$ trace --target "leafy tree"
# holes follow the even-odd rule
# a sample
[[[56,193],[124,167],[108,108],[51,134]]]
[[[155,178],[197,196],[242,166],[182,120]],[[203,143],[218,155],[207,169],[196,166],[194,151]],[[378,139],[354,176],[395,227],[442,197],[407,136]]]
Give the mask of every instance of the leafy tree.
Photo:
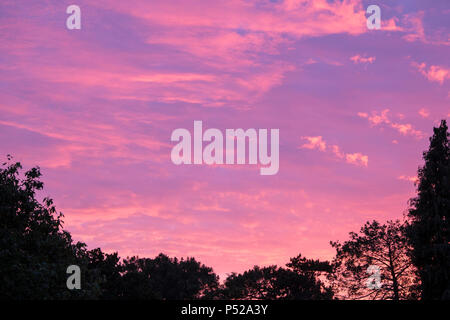
[[[99,298],[109,300],[122,298],[123,287],[122,274],[123,266],[120,262],[120,258],[117,253],[109,254],[104,254],[100,248],[96,248],[87,252],[88,264],[88,269],[96,273],[99,279],[98,281],[100,287]]]
[[[418,178],[417,197],[410,200],[411,207],[408,214],[410,221],[408,228],[408,237],[413,248],[412,253],[412,259],[417,268],[418,275],[421,281],[421,296],[423,300],[440,299],[450,299],[450,152],[448,127],[444,119],[438,128],[434,128],[434,133],[430,140],[429,150],[422,154],[426,164],[418,170]]]
[[[260,268],[261,267],[255,265],[253,269],[246,271],[242,274],[233,273],[228,276],[224,283],[223,298],[230,299],[246,299],[251,300],[274,299],[278,298],[280,292],[277,292],[276,283],[277,277],[279,273],[279,268],[276,266],[272,266]]]
[[[62,213],[57,213],[51,198],[44,198],[41,204],[36,198],[36,192],[43,189],[43,184],[39,179],[41,175],[39,168],[33,168],[21,175],[21,163],[10,163],[12,158],[8,155],[8,160],[0,168],[0,299],[58,299],[81,298],[93,298],[97,297],[99,286],[94,272],[88,272],[87,267],[88,261],[86,245],[80,242],[74,243],[69,233],[62,230]],[[82,290],[68,290],[66,286],[67,276],[66,271],[68,266],[74,264],[80,266],[82,273]]]
[[[182,259],[170,258],[163,254],[159,254],[155,259],[132,257],[123,261],[123,297],[126,299],[141,299],[150,298],[174,300],[206,298],[212,296],[213,291],[218,287],[218,276],[213,273],[212,269],[198,262],[193,258]]]
[[[290,268],[283,268],[275,266],[261,267],[257,266],[241,274],[232,273],[226,280],[222,292],[222,298],[231,299],[241,299],[256,300],[269,299],[273,300],[277,299],[302,300],[318,300],[331,299],[333,295],[330,288],[325,288],[320,280],[316,279],[316,271],[310,262],[314,260],[307,260],[300,257],[291,259],[291,263],[287,265]]]
[[[309,274],[315,277],[326,275],[332,272],[333,269],[329,261],[323,261],[311,259],[308,259],[300,254],[297,257],[291,258],[289,263],[286,266],[299,274]]]
[[[291,270],[300,275],[306,276],[311,279],[313,279],[316,283],[321,289],[321,291],[328,300],[334,297],[334,293],[332,287],[327,284],[329,278],[331,273],[333,272],[333,268],[329,261],[325,261],[310,259],[308,259],[300,254],[298,256],[290,259],[290,262],[286,266]]]
[[[333,283],[336,292],[339,292],[340,298],[349,299],[397,300],[404,299],[413,299],[417,297],[416,279],[413,266],[409,256],[409,247],[404,232],[404,225],[398,221],[389,221],[384,225],[376,221],[368,222],[361,228],[360,233],[350,232],[350,239],[342,244],[338,242],[330,242],[336,250],[336,255],[333,261],[334,272],[330,274],[330,279]],[[371,270],[369,266],[376,266],[379,270],[381,287],[368,284]]]
[[[149,271],[147,265],[147,260],[151,259],[140,259],[137,257],[132,257],[128,259],[124,259],[122,268],[123,272],[120,285],[121,285],[121,292],[119,296],[124,299],[131,300],[147,299],[151,299],[162,298],[157,296],[150,284],[150,276]]]
[[[51,198],[44,198],[41,204],[36,198],[36,193],[44,188],[40,178],[41,174],[38,166],[21,175],[21,163],[12,163],[9,155],[8,160],[0,170],[0,299],[123,299],[191,299],[212,297],[218,286],[218,278],[209,267],[204,266],[192,258],[178,260],[161,254],[154,259],[141,259],[134,257],[121,262],[117,254],[104,254],[100,248],[88,251],[84,243],[73,241],[69,232],[63,230],[63,214],[57,213]],[[78,265],[81,269],[81,290],[70,290],[65,286],[68,276],[66,272],[68,265]]]

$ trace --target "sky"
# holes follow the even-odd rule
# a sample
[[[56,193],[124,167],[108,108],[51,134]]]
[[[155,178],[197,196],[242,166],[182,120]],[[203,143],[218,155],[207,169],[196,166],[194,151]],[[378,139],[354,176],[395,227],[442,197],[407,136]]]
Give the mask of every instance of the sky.
[[[193,256],[223,277],[232,272],[241,272],[256,265],[283,265],[299,253],[310,258],[331,259],[335,253],[328,242],[347,239],[349,231],[357,231],[368,220],[384,221],[402,218],[415,191],[414,182],[433,127],[450,117],[450,8],[448,0],[361,1],[293,0],[162,1],[2,0],[0,4],[0,158],[10,154],[26,168],[40,166],[45,184],[43,195],[53,197],[57,209],[64,213],[65,227],[76,240],[122,256],[153,257],[161,252],[176,257]],[[258,165],[175,165],[171,160],[171,133],[179,127],[193,131],[194,120],[202,120],[204,128],[230,129],[251,128],[279,129],[279,172],[274,175],[260,175]],[[381,30],[368,30],[366,23],[368,6],[374,4],[381,8]],[[74,4],[81,8],[81,29],[67,30],[67,7]]]

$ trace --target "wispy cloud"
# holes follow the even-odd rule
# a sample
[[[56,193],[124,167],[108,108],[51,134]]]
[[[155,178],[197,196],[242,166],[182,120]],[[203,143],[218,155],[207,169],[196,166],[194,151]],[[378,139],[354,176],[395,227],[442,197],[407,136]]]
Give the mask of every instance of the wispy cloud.
[[[353,56],[349,59],[354,62],[352,63],[359,64],[368,64],[366,63],[372,64],[376,59],[376,57],[374,56],[365,57],[358,54]]]
[[[445,80],[450,79],[450,69],[449,69],[445,67],[434,65],[427,67],[426,63],[419,63],[413,62],[412,65],[425,77],[430,81],[433,82],[437,82],[442,85],[443,84]]]
[[[413,136],[417,138],[424,138],[424,133],[419,130],[414,129],[413,125],[408,123],[402,123],[396,122],[391,120],[389,116],[389,109],[385,109],[380,112],[372,111],[370,115],[364,112],[359,112],[357,113],[359,117],[364,118],[368,120],[371,126],[375,126],[386,125],[396,130],[401,134],[407,136]]]
[[[402,175],[397,178],[400,180],[407,181],[415,183],[419,180],[417,176],[410,176]]]
[[[308,141],[309,142],[304,144],[300,147],[302,148],[311,149],[317,149],[321,151],[325,151],[327,146],[326,147],[326,143],[323,139],[322,136],[315,136],[311,137],[302,137],[302,139],[304,139]]]
[[[306,136],[301,138],[309,142],[301,145],[300,148],[305,149],[312,149],[310,150],[316,149],[322,152],[328,152],[334,155],[337,159],[341,159],[350,164],[366,167],[368,166],[368,160],[369,162],[368,156],[358,152],[356,153],[348,153],[342,152],[338,145],[327,145],[322,136]]]
[[[426,44],[435,45],[439,45],[450,46],[450,38],[447,29],[440,30],[437,28],[425,28],[424,20],[426,15],[425,10],[421,10],[417,12],[413,12],[405,14],[401,17],[402,30],[406,33],[403,37],[403,39],[409,42],[421,42]],[[448,11],[443,14],[448,16]],[[427,18],[429,19],[432,17],[428,16]],[[428,15],[431,11],[428,11]]]
[[[423,108],[419,110],[418,113],[421,117],[426,118],[428,118],[430,115],[429,109],[428,111],[426,108]]]

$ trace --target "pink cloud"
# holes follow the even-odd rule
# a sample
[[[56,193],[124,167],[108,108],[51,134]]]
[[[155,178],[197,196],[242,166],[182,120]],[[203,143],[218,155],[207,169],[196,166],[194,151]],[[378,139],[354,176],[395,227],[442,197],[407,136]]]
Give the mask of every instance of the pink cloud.
[[[368,156],[360,153],[347,153],[341,152],[339,145],[329,145],[327,148],[327,143],[323,140],[322,136],[316,136],[314,137],[301,137],[309,142],[308,143],[301,145],[300,148],[305,149],[312,149],[310,150],[316,149],[322,152],[326,152],[327,151],[333,154],[336,158],[345,160],[347,163],[359,166],[368,167]]]
[[[424,76],[430,81],[433,82],[437,82],[441,84],[442,85],[443,84],[445,80],[450,79],[450,69],[441,66],[431,65],[431,66],[427,68],[427,66],[424,62],[419,64],[414,62],[411,64]]]
[[[302,139],[305,139],[309,141],[308,143],[302,145],[301,148],[312,149],[317,149],[321,151],[325,151],[326,147],[326,142],[324,141],[323,140],[322,136],[316,136],[314,137],[302,137]]]
[[[421,12],[413,14],[408,14],[403,17],[403,19],[408,28],[409,33],[404,36],[403,38],[407,41],[411,42],[418,41],[426,41],[424,28],[423,23],[422,21],[424,16],[424,12],[422,10]]]
[[[352,154],[346,154],[346,160],[348,163],[362,166],[367,167],[368,165],[368,156],[360,153],[354,153]]]
[[[376,57],[364,57],[358,54],[358,55],[353,56],[349,59],[352,61],[356,64],[361,64],[370,63],[370,64],[374,62],[376,59]]]
[[[388,115],[390,109],[385,109],[379,113],[373,111],[370,116],[368,113],[358,112],[358,116],[362,118],[366,118],[372,126],[378,126],[384,124],[396,130],[403,135],[407,136],[407,135],[416,137],[417,138],[424,138],[424,133],[419,130],[414,129],[413,124],[405,123],[398,123],[391,120]]]
[[[424,20],[426,12],[422,10],[421,11],[405,14],[401,18],[403,27],[401,29],[406,33],[403,37],[404,40],[411,42],[419,41],[426,44],[437,45],[443,45],[447,46],[450,45],[450,37],[448,36],[448,32],[441,33],[430,28],[425,31]]]
[[[366,32],[365,17],[365,11],[360,0],[352,0],[332,2],[325,0],[292,0],[279,3],[270,3],[271,11],[255,3],[236,1],[219,1],[213,6],[208,7],[208,12],[206,16],[203,7],[196,5],[196,1],[186,1],[174,3],[162,2],[134,1],[133,5],[125,5],[121,3],[112,4],[108,2],[110,8],[122,12],[127,12],[132,15],[142,18],[149,23],[154,23],[167,26],[197,27],[227,29],[235,29],[242,28],[254,32],[277,33],[289,33],[296,36],[315,36],[340,33],[359,34]],[[183,12],[183,19],[177,19],[179,12]],[[105,0],[95,2],[100,6],[104,5]]]
[[[338,158],[342,158],[340,159],[346,158],[346,155],[340,151],[340,150],[339,146],[335,145],[333,145],[331,146],[331,150]]]
[[[423,108],[419,110],[418,113],[421,117],[426,118],[428,118],[430,114],[430,113],[427,109]]]
[[[400,180],[407,181],[415,183],[419,180],[417,176],[408,176],[402,175],[397,178]]]

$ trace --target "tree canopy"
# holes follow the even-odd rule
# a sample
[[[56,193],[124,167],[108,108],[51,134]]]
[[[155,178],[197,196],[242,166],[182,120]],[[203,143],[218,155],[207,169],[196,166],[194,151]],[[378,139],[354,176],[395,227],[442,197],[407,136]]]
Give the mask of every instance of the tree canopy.
[[[376,221],[368,222],[361,228],[360,233],[350,232],[350,239],[343,243],[337,242],[330,242],[336,250],[336,255],[333,261],[333,272],[329,275],[339,296],[349,299],[359,299],[388,300],[413,299],[417,298],[417,280],[414,267],[409,256],[409,248],[404,232],[404,225],[398,221],[389,221],[384,225]],[[379,285],[368,285],[372,271],[377,273],[379,269]]]
[[[50,299],[95,298],[99,289],[94,272],[87,269],[88,262],[86,244],[79,242],[74,243],[69,232],[62,230],[62,213],[57,213],[51,198],[44,198],[41,204],[36,198],[36,192],[43,189],[43,184],[39,179],[41,175],[38,167],[30,169],[20,176],[22,167],[20,163],[4,163],[5,168],[0,170],[0,280],[1,286],[0,297],[4,298],[25,299]],[[74,264],[80,266],[85,277],[85,285],[82,290],[67,290],[66,285],[67,276],[66,267]],[[12,158],[8,156],[8,162]]]
[[[193,258],[183,259],[170,258],[162,254],[153,259],[133,257],[121,261],[117,253],[107,254],[100,249],[87,250],[86,244],[73,241],[69,232],[63,230],[63,214],[57,212],[51,198],[44,198],[41,202],[36,199],[36,193],[43,189],[43,183],[40,179],[41,173],[38,167],[29,170],[22,174],[22,167],[20,163],[11,163],[12,158],[8,155],[8,160],[0,170],[0,298],[6,299],[190,299],[208,297],[218,285],[218,278],[209,267],[204,266]],[[81,290],[69,290],[66,286],[67,275],[66,271],[69,265],[76,265],[80,267],[82,276]]]
[[[434,133],[430,140],[429,150],[423,152],[424,166],[418,169],[417,197],[410,200],[411,208],[409,212],[410,223],[408,227],[408,238],[412,247],[412,259],[417,268],[419,277],[421,281],[421,294],[423,299],[450,299],[450,151],[448,127],[444,119],[438,128],[434,128]]]

